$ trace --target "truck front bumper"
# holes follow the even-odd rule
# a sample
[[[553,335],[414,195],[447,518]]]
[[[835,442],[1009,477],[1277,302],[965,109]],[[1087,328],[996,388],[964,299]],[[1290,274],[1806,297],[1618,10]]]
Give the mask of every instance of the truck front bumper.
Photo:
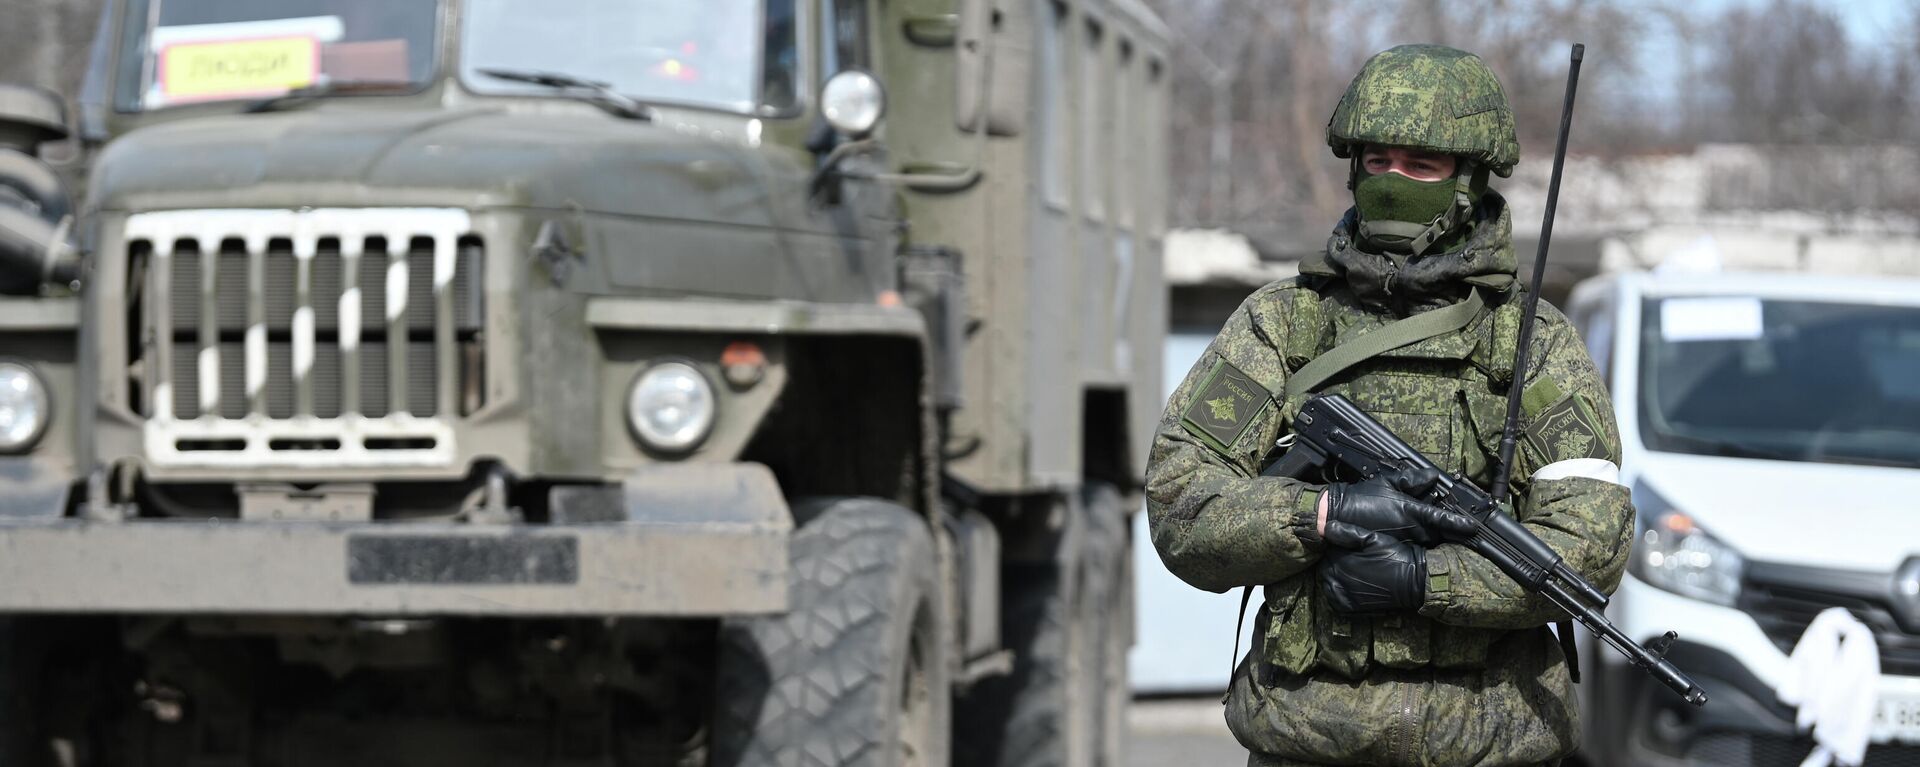
[[[575,512],[567,524],[533,525],[371,522],[286,522],[129,519],[110,523],[72,519],[0,519],[0,612],[540,616],[708,616],[773,613],[787,609],[789,511],[770,472],[755,464],[722,464],[649,469],[616,486],[579,489],[565,497]]]

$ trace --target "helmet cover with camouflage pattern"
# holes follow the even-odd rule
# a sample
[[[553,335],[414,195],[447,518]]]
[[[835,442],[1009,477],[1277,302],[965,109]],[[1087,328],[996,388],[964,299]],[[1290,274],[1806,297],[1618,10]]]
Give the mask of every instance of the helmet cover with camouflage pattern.
[[[1344,159],[1357,155],[1357,147],[1374,144],[1415,148],[1455,155],[1480,163],[1501,177],[1508,177],[1520,157],[1512,110],[1497,77],[1477,55],[1445,46],[1421,44],[1397,46],[1372,56],[1347,88],[1329,122],[1326,138],[1335,155]]]

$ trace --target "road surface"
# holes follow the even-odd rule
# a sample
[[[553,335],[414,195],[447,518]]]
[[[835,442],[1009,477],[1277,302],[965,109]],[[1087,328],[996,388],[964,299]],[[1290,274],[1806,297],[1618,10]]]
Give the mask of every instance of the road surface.
[[[1126,760],[1127,767],[1227,767],[1238,767],[1246,763],[1247,753],[1229,733],[1224,722],[1222,707],[1217,697],[1207,696],[1198,698],[1146,699],[1134,701],[1129,710],[1129,737]]]

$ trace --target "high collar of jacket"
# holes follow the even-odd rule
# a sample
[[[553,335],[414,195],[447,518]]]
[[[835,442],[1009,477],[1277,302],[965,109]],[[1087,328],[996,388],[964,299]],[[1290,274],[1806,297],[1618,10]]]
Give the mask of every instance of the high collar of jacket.
[[[1510,211],[1503,198],[1491,190],[1483,196],[1465,241],[1443,253],[1431,253],[1416,257],[1394,256],[1361,250],[1356,237],[1357,213],[1350,209],[1331,233],[1324,256],[1301,264],[1301,273],[1330,278],[1349,287],[1357,300],[1370,308],[1406,317],[1463,300],[1472,286],[1504,291],[1513,286],[1517,264],[1512,244]]]

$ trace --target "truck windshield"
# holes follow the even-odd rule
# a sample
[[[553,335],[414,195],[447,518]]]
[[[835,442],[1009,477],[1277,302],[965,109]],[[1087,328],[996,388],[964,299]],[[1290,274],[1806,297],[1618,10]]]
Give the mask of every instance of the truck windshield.
[[[411,92],[428,82],[434,69],[439,11],[436,3],[381,0],[128,0],[116,91],[116,108],[130,112],[189,103],[270,97],[298,89],[320,87],[335,91]]]
[[[1887,306],[1771,300],[1748,297],[1672,297],[1646,301],[1643,314],[1640,425],[1648,448],[1662,451],[1803,461],[1920,467],[1920,307]]]
[[[795,104],[797,66],[793,0],[601,0],[571,0],[561,5],[533,0],[472,0],[464,8],[461,73],[464,84],[480,93],[541,94],[541,87],[489,77],[479,70],[546,72],[605,83],[614,91],[644,102],[693,105],[730,111],[784,113]]]

